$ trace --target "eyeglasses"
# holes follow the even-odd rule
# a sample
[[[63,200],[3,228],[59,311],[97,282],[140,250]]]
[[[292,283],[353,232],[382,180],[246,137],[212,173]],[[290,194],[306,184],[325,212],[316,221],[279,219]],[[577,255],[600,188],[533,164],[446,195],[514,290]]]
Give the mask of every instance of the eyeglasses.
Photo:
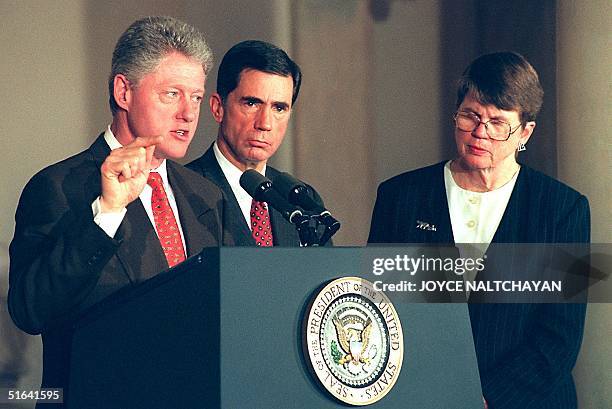
[[[486,133],[491,139],[499,141],[505,141],[509,139],[512,134],[522,126],[518,125],[513,131],[510,124],[501,120],[495,119],[491,119],[486,122],[482,122],[479,116],[469,112],[460,111],[454,114],[454,120],[458,129],[465,132],[472,132],[478,128],[480,124],[484,124]]]

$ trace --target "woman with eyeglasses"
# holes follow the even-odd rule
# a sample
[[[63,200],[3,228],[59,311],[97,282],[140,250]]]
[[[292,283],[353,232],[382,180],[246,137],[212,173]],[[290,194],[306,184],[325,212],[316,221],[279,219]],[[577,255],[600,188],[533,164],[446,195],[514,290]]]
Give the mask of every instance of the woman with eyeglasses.
[[[537,73],[525,58],[514,52],[499,52],[480,56],[467,67],[459,82],[454,120],[454,135],[458,155],[453,159],[393,177],[379,185],[368,243],[438,243],[443,244],[480,243],[486,246],[491,243],[588,243],[590,239],[590,214],[587,198],[566,185],[520,163],[517,159],[534,132],[536,116],[542,104],[543,92]],[[579,351],[583,333],[586,305],[582,303],[570,304],[519,304],[469,303],[469,310],[485,405],[492,409],[505,408],[577,408],[575,388],[571,373]],[[478,280],[477,275],[465,279]]]

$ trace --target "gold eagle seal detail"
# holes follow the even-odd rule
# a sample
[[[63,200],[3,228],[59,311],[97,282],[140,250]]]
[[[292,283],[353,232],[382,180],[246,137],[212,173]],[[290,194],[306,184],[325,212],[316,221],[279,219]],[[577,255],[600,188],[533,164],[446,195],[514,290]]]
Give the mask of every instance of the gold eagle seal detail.
[[[399,317],[391,302],[385,294],[375,290],[369,281],[356,277],[344,277],[332,281],[315,295],[305,318],[304,333],[304,346],[305,354],[315,377],[323,388],[340,401],[353,405],[367,405],[378,401],[390,392],[399,375],[403,358],[403,333]]]

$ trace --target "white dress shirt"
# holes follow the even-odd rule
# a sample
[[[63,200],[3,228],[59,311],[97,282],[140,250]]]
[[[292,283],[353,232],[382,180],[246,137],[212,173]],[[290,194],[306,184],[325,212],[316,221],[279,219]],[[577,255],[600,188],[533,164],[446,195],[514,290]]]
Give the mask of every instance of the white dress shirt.
[[[456,184],[452,175],[449,162],[445,165],[444,172],[445,186],[453,234],[455,243],[490,243],[500,223],[515,185],[520,169],[514,175],[511,180],[502,186],[494,190],[486,192],[473,192],[462,188]]]
[[[216,142],[213,143],[213,151],[217,161],[237,200],[246,222],[250,229],[252,229],[250,215],[251,204],[253,199],[240,185],[239,181],[243,172],[230,162],[221,152],[218,147]],[[265,177],[266,164],[261,172]]]
[[[101,211],[100,200],[99,196],[92,204],[92,210],[94,218],[94,222],[104,230],[110,237],[114,237],[127,211],[125,207],[121,212],[105,213]],[[184,247],[185,247],[185,240],[180,220],[178,209],[173,191],[168,181],[168,177],[166,163],[164,159],[161,164],[155,169],[151,169],[151,171],[159,173],[171,207],[174,214]],[[139,197],[150,220],[157,234],[151,203],[152,189],[147,183]],[[109,125],[104,134],[104,138],[111,150],[123,147],[113,134]],[[186,254],[186,248],[184,248]]]
[[[484,255],[495,234],[503,216],[516,182],[520,169],[514,175],[511,180],[502,186],[494,190],[486,192],[474,192],[461,188],[454,180],[450,167],[451,160],[444,166],[444,176],[446,193],[454,240],[462,258],[478,258]],[[469,280],[475,279],[476,271],[466,272],[464,279]],[[460,244],[470,244],[469,246]]]

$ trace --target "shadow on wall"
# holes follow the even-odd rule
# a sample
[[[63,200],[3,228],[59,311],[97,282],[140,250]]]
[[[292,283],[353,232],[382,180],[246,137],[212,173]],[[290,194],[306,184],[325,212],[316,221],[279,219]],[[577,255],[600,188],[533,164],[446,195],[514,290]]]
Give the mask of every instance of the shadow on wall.
[[[39,388],[41,382],[42,366],[42,347],[40,337],[28,335],[17,328],[14,324],[8,312],[7,300],[8,286],[8,244],[3,242],[0,245],[0,388],[8,387],[28,390]],[[17,406],[11,404],[11,408],[26,408],[33,407],[34,403],[30,402],[25,402]],[[0,403],[0,408],[4,407]]]

